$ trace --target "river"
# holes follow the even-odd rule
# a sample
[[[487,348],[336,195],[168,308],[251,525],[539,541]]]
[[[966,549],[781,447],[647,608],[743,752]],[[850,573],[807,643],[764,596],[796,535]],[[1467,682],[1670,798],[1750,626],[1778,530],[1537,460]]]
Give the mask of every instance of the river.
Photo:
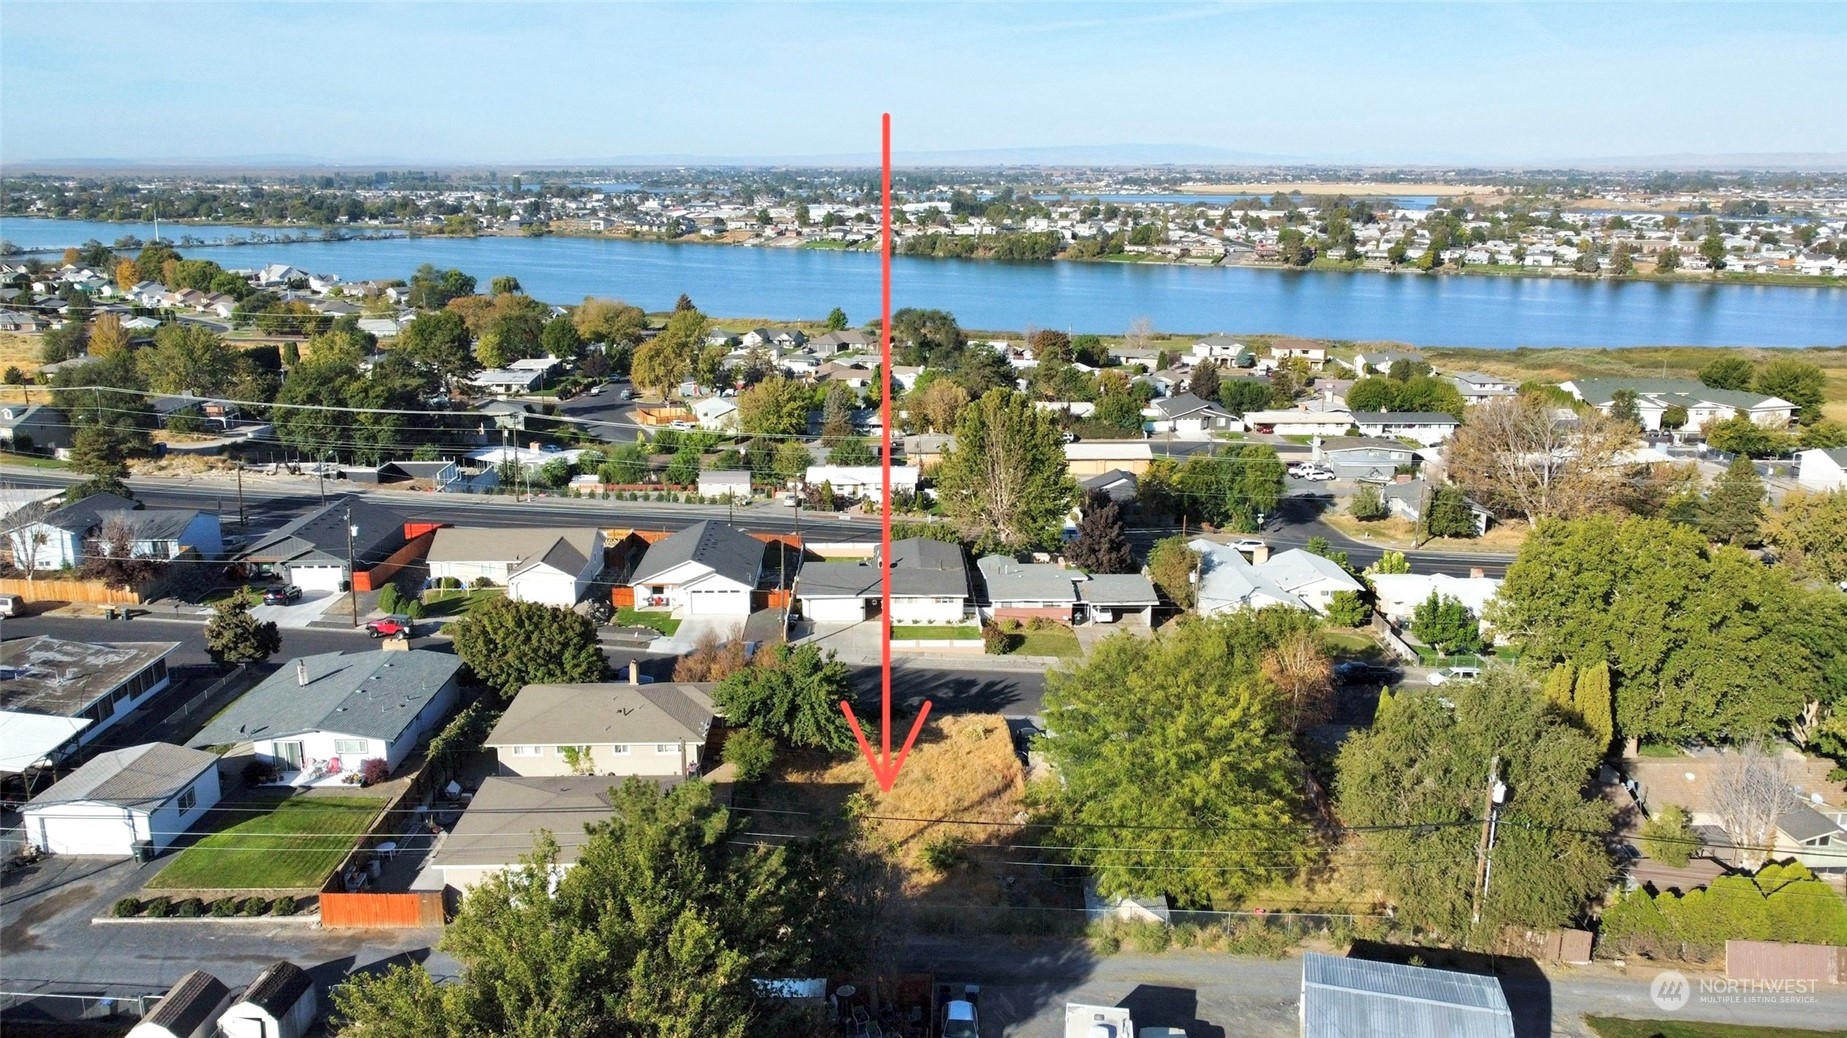
[[[1014,263],[898,257],[893,268],[893,305],[949,309],[965,327],[998,330],[1032,326],[1117,334],[1144,316],[1158,329],[1195,333],[1282,333],[1322,339],[1391,340],[1426,346],[1521,347],[1616,347],[1645,345],[1800,346],[1847,344],[1847,288],[1584,280],[1564,278],[1283,271],[1265,268],[1081,262]],[[817,319],[838,305],[857,323],[877,316],[880,265],[874,254],[567,238],[482,237],[270,244],[186,250],[186,255],[248,270],[275,261],[352,280],[407,277],[421,263],[464,269],[484,286],[493,276],[514,275],[533,296],[566,304],[590,295],[616,296],[651,310],[664,310],[685,292],[706,312],[732,318]],[[0,237],[27,248],[152,235],[148,225],[0,218]],[[169,240],[187,233],[206,239],[280,229],[162,225]]]

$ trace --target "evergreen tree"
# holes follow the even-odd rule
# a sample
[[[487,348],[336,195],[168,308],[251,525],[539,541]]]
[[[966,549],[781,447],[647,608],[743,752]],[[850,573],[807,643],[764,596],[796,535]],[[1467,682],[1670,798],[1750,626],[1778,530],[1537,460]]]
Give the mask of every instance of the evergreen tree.
[[[1091,573],[1114,574],[1134,572],[1136,568],[1119,507],[1116,502],[1100,491],[1092,491],[1085,498],[1077,528],[1077,536],[1065,550],[1068,563]]]
[[[1600,752],[1607,752],[1614,740],[1615,726],[1610,668],[1607,662],[1599,662],[1579,672],[1573,693],[1573,706],[1583,726],[1597,743]]]
[[[508,700],[526,684],[600,681],[605,667],[593,623],[570,610],[541,604],[497,598],[446,628],[453,638],[455,651],[480,680]]]
[[[1209,360],[1204,360],[1196,364],[1190,379],[1189,391],[1202,400],[1211,402],[1217,399],[1221,382],[1220,373],[1216,364]]]
[[[1552,668],[1544,682],[1543,691],[1546,701],[1563,712],[1575,714],[1574,692],[1576,671],[1570,663],[1560,663]]]
[[[1750,458],[1741,456],[1734,459],[1727,469],[1714,483],[1700,512],[1699,528],[1711,541],[1741,546],[1756,544],[1761,540],[1761,526],[1764,509],[1765,488]]]
[[[207,652],[216,664],[256,663],[268,659],[280,650],[279,626],[273,621],[260,621],[250,612],[256,603],[252,594],[240,590],[217,607],[204,630]]]

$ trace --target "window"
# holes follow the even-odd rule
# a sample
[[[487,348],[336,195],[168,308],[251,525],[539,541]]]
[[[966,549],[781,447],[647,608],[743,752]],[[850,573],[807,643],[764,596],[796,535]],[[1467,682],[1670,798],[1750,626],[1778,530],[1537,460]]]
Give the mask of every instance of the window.
[[[364,755],[370,751],[370,741],[362,739],[335,739],[334,744],[335,753],[342,756],[351,755]]]
[[[542,753],[543,747],[535,745],[515,745],[510,748],[513,756],[536,756]]]
[[[630,746],[622,744],[616,744],[611,747],[611,752],[616,755],[627,755],[630,751]]]
[[[666,755],[677,754],[678,750],[677,744],[657,744],[655,750],[658,755]]]
[[[195,807],[197,802],[196,791],[193,787],[189,787],[180,794],[177,803],[178,810],[183,814],[189,812]]]

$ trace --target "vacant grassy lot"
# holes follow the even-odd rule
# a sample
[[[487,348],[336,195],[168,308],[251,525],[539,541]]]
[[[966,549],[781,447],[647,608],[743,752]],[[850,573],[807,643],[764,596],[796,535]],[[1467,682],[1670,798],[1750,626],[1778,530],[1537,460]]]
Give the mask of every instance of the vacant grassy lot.
[[[1640,1020],[1591,1016],[1585,1018],[1587,1024],[1602,1038],[1840,1038],[1847,1035],[1847,1030],[1815,1030],[1739,1025],[1671,1020]]]
[[[979,639],[981,634],[979,629],[971,626],[929,626],[893,626],[892,631],[893,640],[946,640]]]
[[[1486,534],[1478,538],[1434,538],[1423,544],[1415,544],[1416,532],[1413,524],[1404,519],[1396,517],[1364,522],[1340,511],[1331,511],[1322,517],[1324,521],[1349,538],[1368,544],[1385,548],[1408,549],[1414,547],[1424,551],[1445,552],[1517,553],[1530,532],[1530,527],[1523,521],[1515,519],[1492,524]]]
[[[1428,348],[1420,351],[1442,371],[1476,370],[1521,379],[1556,381],[1577,377],[1630,376],[1694,378],[1700,368],[1721,356],[1737,355],[1759,364],[1780,357],[1795,357],[1821,366],[1827,375],[1825,412],[1829,417],[1847,420],[1847,348],[1782,349],[1681,347],[1643,347],[1618,349],[1530,349],[1500,350],[1445,348]]]
[[[386,802],[378,797],[281,793],[248,797],[220,807],[210,818],[222,827],[176,856],[148,885],[149,889],[286,889],[319,887],[340,863]]]
[[[617,610],[613,623],[617,626],[637,626],[651,628],[665,636],[672,636],[679,628],[682,622],[663,612],[637,610],[632,608],[625,607]]]

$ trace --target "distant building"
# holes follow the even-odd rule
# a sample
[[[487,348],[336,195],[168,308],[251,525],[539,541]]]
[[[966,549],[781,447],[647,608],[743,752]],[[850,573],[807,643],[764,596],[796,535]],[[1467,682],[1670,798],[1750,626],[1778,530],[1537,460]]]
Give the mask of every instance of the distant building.
[[[1798,484],[1805,490],[1826,491],[1847,489],[1847,448],[1817,449],[1798,451]]]
[[[1410,439],[1426,446],[1431,446],[1446,441],[1461,424],[1454,416],[1444,413],[1402,412],[1367,412],[1357,411],[1352,413],[1352,421],[1363,436]]]
[[[1684,429],[1697,431],[1714,422],[1745,414],[1758,424],[1771,429],[1786,429],[1795,416],[1795,405],[1780,398],[1754,392],[1714,389],[1691,379],[1637,378],[1588,378],[1561,382],[1560,388],[1607,414],[1612,410],[1616,392],[1627,390],[1636,394],[1636,405],[1643,427],[1649,431],[1660,430],[1663,414],[1672,406],[1684,407],[1688,416]]]

